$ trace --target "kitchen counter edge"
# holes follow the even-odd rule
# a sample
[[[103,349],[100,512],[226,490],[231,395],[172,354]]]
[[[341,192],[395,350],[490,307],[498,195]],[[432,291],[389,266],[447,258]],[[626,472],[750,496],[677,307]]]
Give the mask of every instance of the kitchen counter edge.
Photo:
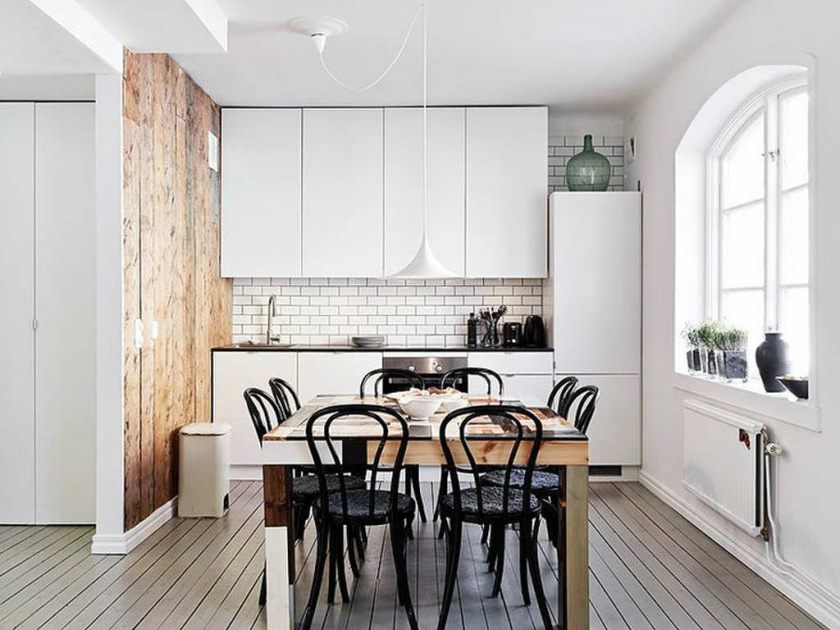
[[[443,347],[389,346],[374,348],[363,348],[354,346],[322,345],[297,345],[272,347],[263,345],[247,346],[236,344],[231,344],[212,348],[212,352],[347,352],[421,352],[428,353],[461,352],[509,352],[516,353],[553,352],[553,348],[547,347],[543,348],[531,347],[483,347],[469,348],[465,346]]]

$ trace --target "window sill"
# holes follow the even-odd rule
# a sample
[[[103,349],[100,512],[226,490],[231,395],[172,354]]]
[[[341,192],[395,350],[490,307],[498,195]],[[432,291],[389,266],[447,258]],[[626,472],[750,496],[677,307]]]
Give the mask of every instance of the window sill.
[[[787,393],[768,393],[764,391],[760,381],[738,382],[727,383],[723,381],[709,380],[702,376],[676,372],[674,376],[674,388],[708,399],[741,409],[756,415],[798,426],[816,432],[821,432],[820,411],[813,400],[799,400]]]

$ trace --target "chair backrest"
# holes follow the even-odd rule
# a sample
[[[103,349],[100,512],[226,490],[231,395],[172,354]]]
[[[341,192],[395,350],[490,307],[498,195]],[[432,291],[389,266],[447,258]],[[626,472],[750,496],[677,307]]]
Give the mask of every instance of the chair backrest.
[[[445,389],[449,385],[454,385],[455,380],[463,376],[467,377],[472,376],[480,377],[485,383],[487,387],[486,395],[490,396],[493,395],[493,385],[495,384],[498,389],[498,396],[504,396],[504,384],[500,375],[494,371],[487,368],[473,367],[468,367],[464,368],[457,368],[445,373],[441,379],[441,388]]]
[[[559,415],[564,418],[568,412],[572,395],[579,380],[574,376],[567,376],[559,381],[554,387],[551,392],[547,402],[547,406],[552,409]]]
[[[276,403],[283,414],[283,420],[287,419],[294,413],[300,409],[301,405],[298,397],[293,387],[286,380],[276,377],[269,380],[269,386]]]
[[[574,423],[574,426],[582,433],[586,434],[594,414],[599,395],[599,389],[597,386],[589,385],[577,389],[572,395],[569,402],[566,418]]]
[[[358,474],[358,462],[348,464],[343,461],[336,448],[333,433],[343,420],[364,429],[369,453],[371,444],[376,444],[372,462],[367,462],[366,467],[371,472],[370,487],[376,489],[378,473],[385,471],[391,471],[391,515],[396,514],[399,485],[409,434],[408,423],[402,415],[393,409],[379,405],[357,404],[348,404],[324,407],[311,414],[306,425],[306,438],[319,482],[321,505],[327,505],[328,497],[327,474],[337,474],[343,516],[347,518],[348,506],[345,474]],[[393,463],[387,466],[382,466],[382,457],[387,444],[397,445]],[[368,515],[374,515],[375,493],[370,493]],[[317,437],[315,429],[319,425],[323,429],[323,438]],[[319,448],[319,442],[326,445],[327,456],[323,456],[323,448]]]
[[[282,422],[286,419],[273,397],[261,389],[255,388],[249,388],[244,391],[243,396],[257,436],[261,444],[266,433],[277,427]]]
[[[411,386],[420,389],[425,389],[426,385],[424,379],[417,373],[406,369],[392,368],[381,368],[370,371],[366,374],[361,381],[359,393],[360,398],[364,399],[366,395],[365,391],[368,381],[375,378],[373,388],[374,397],[378,397],[381,393],[381,387],[383,379],[390,377],[399,377],[408,380]]]
[[[526,502],[530,496],[533,474],[542,442],[543,432],[542,422],[535,414],[525,407],[501,404],[466,407],[450,412],[441,423],[439,437],[449,473],[449,477],[452,481],[456,515],[462,512],[459,472],[471,475],[476,488],[481,488],[479,475],[487,469],[479,466],[475,452],[488,442],[479,435],[469,436],[469,424],[477,420],[481,421],[490,415],[496,423],[501,423],[512,436],[508,442],[510,450],[504,466],[504,482],[501,488],[502,494],[502,518],[506,518],[510,506],[511,476],[527,431],[530,448],[524,468],[524,482],[522,488]],[[447,429],[450,423],[460,420],[458,431],[459,445],[466,459],[466,463],[459,464],[455,459],[452,449],[453,440],[448,439]],[[479,517],[485,515],[482,493],[478,491],[477,497]],[[533,426],[533,430],[525,425],[523,419],[528,419]]]

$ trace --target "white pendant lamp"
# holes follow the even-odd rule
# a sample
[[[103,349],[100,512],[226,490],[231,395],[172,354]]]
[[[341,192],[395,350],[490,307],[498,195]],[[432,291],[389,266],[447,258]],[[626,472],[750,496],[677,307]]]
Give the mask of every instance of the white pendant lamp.
[[[427,0],[422,0],[407,30],[401,45],[393,60],[375,80],[363,87],[353,87],[343,82],[329,70],[324,59],[325,42],[328,37],[346,32],[348,26],[339,19],[327,17],[301,17],[291,20],[288,24],[289,30],[309,36],[317,49],[322,67],[335,82],[346,89],[356,92],[364,92],[376,86],[394,66],[404,51],[410,34],[421,9],[423,13],[423,99],[422,110],[423,132],[422,205],[422,231],[419,249],[411,261],[402,269],[391,275],[391,277],[418,279],[456,277],[434,254],[429,244],[427,227],[428,221],[427,203],[428,199],[428,132],[427,89]]]

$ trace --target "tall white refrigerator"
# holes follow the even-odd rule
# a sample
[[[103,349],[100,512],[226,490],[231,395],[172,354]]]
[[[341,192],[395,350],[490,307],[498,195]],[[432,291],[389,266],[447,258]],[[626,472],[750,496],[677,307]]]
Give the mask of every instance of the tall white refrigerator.
[[[555,381],[570,374],[578,377],[581,385],[592,384],[600,387],[600,398],[589,431],[591,465],[633,467],[641,464],[641,405],[640,401],[641,339],[641,194],[636,192],[555,192],[550,195],[550,246],[549,277],[544,294],[547,333],[555,354]]]

